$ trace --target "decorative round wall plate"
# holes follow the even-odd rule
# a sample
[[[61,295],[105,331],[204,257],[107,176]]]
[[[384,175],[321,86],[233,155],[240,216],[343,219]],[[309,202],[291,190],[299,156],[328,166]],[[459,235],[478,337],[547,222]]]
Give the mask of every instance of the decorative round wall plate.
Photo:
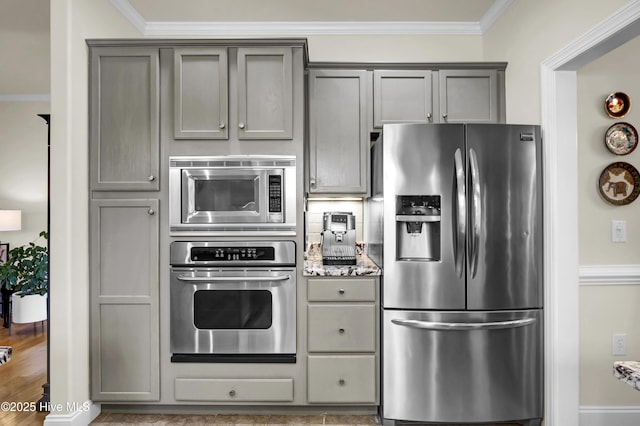
[[[615,92],[608,95],[604,102],[605,109],[608,115],[613,118],[620,118],[624,116],[629,112],[631,105],[630,99],[626,93],[620,92]]]
[[[625,155],[631,153],[636,148],[638,141],[638,134],[635,128],[631,124],[623,122],[618,122],[608,128],[605,135],[605,143],[608,149],[613,153],[617,155]]]
[[[600,193],[606,201],[614,205],[627,205],[634,201],[640,193],[640,175],[637,169],[629,163],[623,162],[616,162],[607,166],[603,171],[600,176],[598,185]]]

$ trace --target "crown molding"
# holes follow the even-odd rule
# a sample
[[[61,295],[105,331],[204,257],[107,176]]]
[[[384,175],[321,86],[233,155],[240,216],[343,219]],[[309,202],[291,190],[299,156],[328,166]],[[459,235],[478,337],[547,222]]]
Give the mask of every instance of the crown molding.
[[[330,22],[314,21],[305,22],[281,21],[259,22],[148,22],[143,35],[152,36],[221,36],[226,37],[249,36],[291,36],[336,35],[481,35],[479,23],[455,22],[401,22],[373,21],[366,22],[346,21],[334,21]]]
[[[145,33],[147,23],[143,16],[132,6],[128,0],[110,0],[113,6],[135,27],[138,31],[144,35]]]
[[[479,24],[480,29],[482,34],[488,31],[516,0],[496,0],[482,18]]]
[[[481,35],[489,29],[510,6],[516,0],[496,0],[480,22],[444,22],[410,21],[405,22],[393,21],[333,21],[329,22],[317,21],[292,21],[200,22],[146,21],[142,15],[132,6],[128,0],[110,0],[113,6],[144,36],[200,36],[223,37],[266,36],[302,36],[325,35],[448,35]]]

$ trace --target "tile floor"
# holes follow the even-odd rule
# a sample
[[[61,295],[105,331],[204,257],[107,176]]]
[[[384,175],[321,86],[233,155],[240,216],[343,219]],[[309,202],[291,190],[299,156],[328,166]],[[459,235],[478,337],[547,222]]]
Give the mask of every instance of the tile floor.
[[[301,425],[318,426],[322,425],[343,426],[359,426],[380,425],[377,416],[359,415],[331,415],[327,414],[309,415],[229,415],[225,414],[209,415],[131,414],[107,413],[102,413],[90,424],[94,426],[116,425],[161,426],[186,425],[202,426],[209,425],[242,426],[252,426]]]

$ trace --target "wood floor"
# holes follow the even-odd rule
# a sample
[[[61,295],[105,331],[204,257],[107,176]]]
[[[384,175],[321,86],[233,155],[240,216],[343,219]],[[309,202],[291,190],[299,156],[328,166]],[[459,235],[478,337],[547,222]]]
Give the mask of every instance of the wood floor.
[[[13,324],[12,329],[12,335],[9,336],[8,328],[4,328],[0,321],[0,346],[11,346],[13,349],[12,360],[0,366],[0,402],[27,403],[27,410],[22,412],[14,411],[0,411],[0,425],[23,426],[29,426],[42,425],[48,412],[39,412],[30,410],[28,403],[38,401],[42,396],[43,390],[42,386],[46,381],[47,356],[46,351],[47,340],[46,323],[37,323],[34,331],[34,324]],[[18,404],[13,404],[15,409]]]

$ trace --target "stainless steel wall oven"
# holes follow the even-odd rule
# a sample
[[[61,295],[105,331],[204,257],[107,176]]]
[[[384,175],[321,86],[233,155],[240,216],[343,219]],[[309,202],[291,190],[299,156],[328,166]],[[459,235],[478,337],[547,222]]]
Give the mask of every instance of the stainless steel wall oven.
[[[197,242],[175,241],[170,245],[170,348],[172,352],[171,362],[271,362],[292,363],[296,362],[296,286],[295,243],[291,241],[225,242]]]
[[[294,156],[270,156],[238,155],[234,156],[190,157],[170,157],[169,181],[170,215],[169,213],[171,235],[231,235],[241,231],[246,235],[295,235],[296,227],[296,168]]]

